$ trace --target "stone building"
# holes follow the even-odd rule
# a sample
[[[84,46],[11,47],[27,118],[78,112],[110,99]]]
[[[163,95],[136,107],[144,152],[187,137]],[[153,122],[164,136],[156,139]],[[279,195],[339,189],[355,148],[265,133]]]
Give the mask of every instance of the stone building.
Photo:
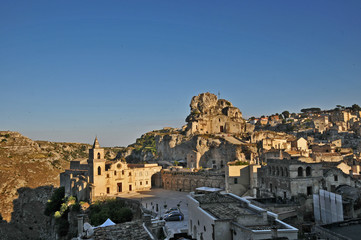
[[[160,172],[161,167],[156,164],[128,164],[123,161],[109,161],[104,158],[104,149],[100,147],[98,140],[96,138],[92,147],[89,151],[89,157],[87,160],[79,161],[73,161],[69,164],[71,168],[60,174],[60,185],[65,187],[65,194],[75,196],[80,200],[93,200],[99,197],[110,196],[115,196],[121,193],[149,190],[152,185],[152,176],[156,173]]]
[[[216,95],[209,93],[203,93],[193,97],[190,104],[191,110],[190,114],[186,120],[188,123],[186,129],[186,135],[199,134],[216,134],[220,133],[235,134],[241,134],[241,133],[253,131],[254,127],[253,125],[249,124],[242,118],[242,114],[239,109],[233,106],[232,103],[224,99],[218,99]]]
[[[359,187],[361,183],[351,175],[344,172],[347,167],[343,164],[337,163],[337,165],[329,162],[314,162],[312,159],[304,157],[300,157],[296,159],[268,159],[267,165],[260,168],[257,173],[258,179],[258,186],[257,193],[258,197],[275,197],[284,199],[284,200],[298,197],[299,195],[310,196],[314,193],[318,193],[320,189],[321,189],[333,192],[338,186],[345,185],[353,187]]]
[[[203,239],[225,240],[256,239],[297,239],[298,229],[291,226],[279,220],[277,214],[268,211],[251,204],[250,201],[232,194],[223,194],[215,192],[206,194],[191,193],[188,197],[189,218],[188,227],[188,233],[194,239],[200,240]]]
[[[227,163],[225,174],[225,179],[226,191],[234,194],[240,196],[244,196],[242,195],[247,194],[250,196],[256,196],[256,189],[258,185],[257,182],[257,169],[261,167],[261,165],[254,165],[256,164],[248,165],[241,165],[239,161],[235,161]]]
[[[317,192],[320,188],[320,182],[323,178],[322,163],[314,163],[311,158],[301,157],[297,159],[268,159],[267,165],[258,169],[258,181],[259,187],[257,195],[263,197],[279,197],[283,199],[290,199],[299,195],[300,194],[308,195],[309,196]]]
[[[192,191],[199,187],[207,187],[220,188],[225,189],[225,177],[224,173],[220,173],[207,171],[201,172],[195,172],[187,171],[182,169],[178,169],[178,171],[174,170],[170,170],[166,169],[161,171],[162,175],[162,187],[165,189],[180,191]]]

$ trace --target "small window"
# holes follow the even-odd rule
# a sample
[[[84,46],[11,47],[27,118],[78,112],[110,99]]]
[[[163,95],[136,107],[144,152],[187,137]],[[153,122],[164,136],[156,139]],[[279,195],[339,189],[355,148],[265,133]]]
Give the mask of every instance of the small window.
[[[109,176],[111,175],[107,174],[107,178],[111,177]]]
[[[124,170],[122,170],[122,175],[124,175]]]
[[[99,152],[97,155],[97,156],[99,160],[101,156]]]
[[[338,181],[338,175],[334,175],[334,181]]]
[[[107,188],[107,194],[111,193],[110,192],[110,188],[108,186]]]
[[[141,180],[140,185],[142,185],[142,181]]]
[[[129,174],[130,177],[132,175],[130,171]]]
[[[310,195],[312,195],[312,186],[308,186],[307,189],[307,193],[308,197]]]
[[[146,185],[148,185],[148,181],[146,181]]]
[[[303,176],[303,169],[304,168],[300,167],[298,169],[298,176],[301,177]]]
[[[99,165],[98,170],[98,175],[101,175],[101,167]]]
[[[238,184],[238,178],[234,178],[234,184]]]
[[[117,173],[118,172],[114,171],[114,175],[117,175]]]
[[[204,230],[206,233],[206,227],[204,225]]]
[[[306,168],[306,176],[311,176],[311,167],[309,166],[307,167]]]

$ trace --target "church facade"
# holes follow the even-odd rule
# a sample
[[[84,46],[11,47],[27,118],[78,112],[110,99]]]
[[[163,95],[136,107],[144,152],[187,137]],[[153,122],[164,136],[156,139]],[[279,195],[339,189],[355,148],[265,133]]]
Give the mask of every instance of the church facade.
[[[157,164],[128,164],[123,161],[109,161],[104,158],[104,148],[101,148],[96,137],[92,148],[89,151],[89,157],[87,160],[77,161],[71,161],[70,166],[71,168],[60,174],[60,186],[65,187],[65,196],[76,196],[80,200],[88,200],[92,201],[102,197],[110,197],[125,193],[148,190],[152,187],[152,176],[160,171],[162,167]]]

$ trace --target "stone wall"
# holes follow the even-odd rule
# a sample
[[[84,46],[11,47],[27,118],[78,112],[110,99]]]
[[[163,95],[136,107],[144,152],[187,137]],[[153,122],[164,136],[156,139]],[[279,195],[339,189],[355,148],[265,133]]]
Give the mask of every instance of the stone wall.
[[[194,191],[196,188],[205,186],[206,187],[225,188],[225,175],[222,173],[218,173],[196,172],[187,172],[163,170],[162,173],[162,184],[164,189],[180,191]]]

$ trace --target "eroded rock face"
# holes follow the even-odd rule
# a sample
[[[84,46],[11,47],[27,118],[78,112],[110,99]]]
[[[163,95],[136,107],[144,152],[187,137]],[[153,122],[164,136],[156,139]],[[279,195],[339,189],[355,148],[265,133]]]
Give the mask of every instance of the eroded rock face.
[[[52,231],[51,225],[51,218],[46,216],[43,214],[47,200],[50,198],[53,191],[53,186],[44,186],[33,189],[29,188],[22,188],[18,189],[18,198],[14,200],[14,208],[12,214],[11,223],[0,223],[0,231],[1,235],[0,239],[55,239],[54,231]]]
[[[216,95],[209,93],[203,93],[193,97],[190,104],[191,111],[190,115],[186,119],[187,122],[205,118],[213,116],[222,115],[229,116],[232,120],[240,122],[243,121],[242,114],[238,108],[234,107],[230,101],[223,99],[218,99]]]
[[[193,97],[190,104],[191,112],[186,119],[188,123],[185,130],[187,135],[198,134],[217,134],[221,133],[234,134],[240,134],[248,132],[252,132],[254,128],[243,119],[241,111],[236,107],[234,107],[230,101],[223,99],[218,99],[216,95],[209,93],[203,93]]]
[[[172,134],[174,135],[156,136],[155,139],[158,153],[160,160],[170,161],[189,160],[190,154],[194,153],[199,163],[199,167],[208,168],[221,168],[225,166],[227,162],[237,160],[248,161],[252,161],[255,154],[257,154],[257,149],[255,144],[235,144],[221,137],[213,138],[208,136],[196,135],[191,137],[190,139],[182,135]]]

